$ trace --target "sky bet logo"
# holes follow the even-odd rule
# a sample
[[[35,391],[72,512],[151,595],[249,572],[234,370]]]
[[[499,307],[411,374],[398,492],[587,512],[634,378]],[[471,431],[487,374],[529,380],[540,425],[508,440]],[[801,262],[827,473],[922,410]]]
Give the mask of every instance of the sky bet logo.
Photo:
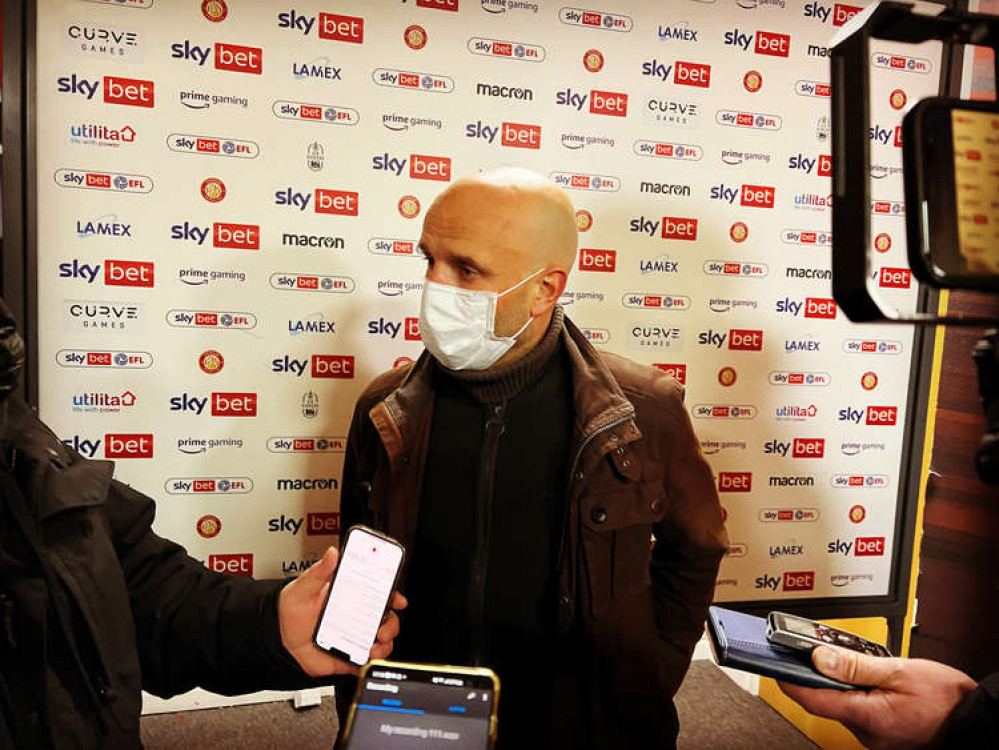
[[[752,472],[720,472],[718,476],[718,482],[719,492],[731,492],[747,493],[752,491]]]
[[[902,147],[902,132],[901,125],[894,127],[894,130],[877,125],[869,127],[869,139],[877,142],[886,147],[891,139],[893,147]]]
[[[834,299],[820,298],[807,298],[802,302],[786,298],[776,302],[775,309],[778,314],[788,314],[796,317],[804,314],[805,318],[826,319],[836,319],[838,307]]]
[[[211,231],[213,247],[223,249],[260,250],[260,225],[233,224],[217,222],[213,224],[211,228],[195,226],[185,221],[183,225],[172,225],[171,230],[171,239],[179,241],[187,241],[194,242],[200,246],[206,241]]]
[[[257,413],[257,393],[214,392],[210,394],[211,408],[211,416],[220,417],[255,417]],[[186,393],[169,399],[170,411],[183,413],[192,412],[200,416],[209,402],[209,398],[196,397]]]
[[[451,181],[451,158],[418,154],[411,154],[409,159],[392,157],[388,152],[381,155],[376,155],[372,160],[372,167],[374,171],[389,171],[400,177],[408,162],[410,166],[409,175],[410,179],[419,179],[441,181]]]
[[[335,215],[357,216],[359,208],[359,196],[357,192],[335,190],[316,188],[313,195],[297,192],[292,186],[282,191],[275,192],[275,205],[282,206],[294,207],[301,211],[305,211],[311,201],[316,213]]]
[[[154,287],[154,262],[108,260],[103,264],[104,270],[104,285],[111,286]],[[101,263],[92,264],[82,263],[75,258],[72,262],[64,262],[59,265],[59,278],[85,279],[88,284],[94,283],[102,267]]]
[[[885,537],[876,537],[864,538],[860,538],[855,538],[854,542],[849,542],[838,539],[832,541],[827,544],[827,550],[828,554],[841,554],[849,557],[851,549],[854,551],[854,556],[883,556],[885,553]]]
[[[311,378],[341,379],[354,379],[355,358],[351,355],[335,355],[313,354],[310,359],[299,359],[286,355],[282,358],[276,358],[272,360],[272,372],[279,373],[290,373],[300,378],[304,376],[306,367],[311,361]]]
[[[763,330],[753,330],[730,329],[728,333],[721,333],[710,329],[698,334],[698,344],[702,346],[712,346],[719,350],[728,342],[728,349],[738,351],[760,351],[763,347]]]
[[[864,419],[867,426],[896,426],[898,416],[898,407],[890,406],[867,406],[865,410],[849,407],[840,410],[838,414],[838,421],[859,424]]]
[[[504,122],[498,127],[489,125],[480,120],[473,123],[466,124],[465,137],[485,140],[492,145],[497,135],[501,135],[501,146],[540,149],[541,131],[541,126],[535,125]]]
[[[774,439],[767,442],[764,446],[764,455],[777,455],[783,458],[787,457],[790,450],[792,458],[823,458],[825,440],[821,438],[796,438],[791,442],[783,441]]]
[[[635,233],[644,233],[653,238],[661,226],[661,239],[683,240],[692,241],[697,239],[698,220],[694,218],[664,216],[661,221],[649,219],[643,216],[630,220],[630,232]]]
[[[318,19],[317,36],[321,39],[359,44],[363,44],[364,32],[364,18],[328,13],[320,13]],[[294,10],[277,14],[278,29],[298,30],[305,36],[309,35],[316,25],[317,17],[304,14]]]
[[[878,272],[878,283],[881,288],[900,289],[909,289],[911,285],[911,280],[912,274],[911,269],[882,267]]]
[[[607,249],[597,249],[581,248],[579,252],[579,262],[578,266],[580,271],[614,272],[616,268],[616,251]]]
[[[775,188],[770,186],[744,184],[738,189],[721,184],[710,188],[710,199],[715,200],[721,200],[732,204],[738,195],[741,205],[747,207],[765,208],[772,209],[774,206]]]
[[[389,321],[383,317],[376,320],[369,321],[367,327],[367,333],[370,335],[386,335],[393,339],[397,338],[401,331],[404,335],[404,339],[408,341],[420,341],[419,319],[415,317],[406,317],[402,323]]]
[[[572,106],[579,112],[586,102],[590,101],[589,112],[595,114],[623,117],[627,116],[627,108],[628,98],[627,94],[615,92],[592,90],[589,95],[575,92],[570,88],[556,93],[556,104],[562,106]]]
[[[218,70],[247,73],[257,75],[262,75],[262,48],[252,47],[217,42],[214,46],[214,67]],[[196,61],[199,67],[204,66],[212,49],[211,45],[203,47],[185,39],[182,43],[175,43],[171,45],[171,58],[176,59]]]
[[[814,589],[815,575],[814,571],[789,571],[783,573],[783,578],[766,574],[756,578],[754,584],[756,589],[764,589],[774,591],[778,591],[778,586],[783,583],[783,591],[810,591]]]
[[[791,37],[787,35],[758,30],[755,34],[745,34],[737,28],[724,34],[724,45],[729,46],[735,46],[747,52],[750,44],[755,40],[754,52],[758,54],[788,58],[790,47]]]
[[[103,76],[103,101],[108,104],[114,104],[154,108],[154,82],[138,79],[134,79],[111,76]],[[88,101],[92,100],[101,84],[99,80],[89,80],[81,77],[74,73],[69,77],[60,77],[57,81],[57,89],[58,93],[78,94],[84,96]]]
[[[819,20],[823,23],[828,23],[831,17],[833,25],[838,27],[843,25],[864,9],[862,7],[837,3],[831,8],[818,2],[810,2],[805,5],[803,12],[805,18],[815,18]]]
[[[820,155],[816,158],[809,158],[800,153],[789,158],[788,169],[803,171],[807,174],[812,174],[813,170],[818,166],[817,176],[823,177],[827,177],[831,176],[831,156],[827,155]]]
[[[152,458],[154,453],[154,442],[152,434],[105,434],[103,442],[105,446],[104,457],[108,459],[141,458]],[[94,458],[102,442],[101,439],[91,440],[75,435],[71,438],[63,439],[63,443],[75,451],[88,458]]]
[[[669,66],[654,59],[642,64],[642,75],[657,78],[663,82],[667,82],[672,72],[674,84],[706,88],[710,87],[711,65],[682,61],[677,61]]]

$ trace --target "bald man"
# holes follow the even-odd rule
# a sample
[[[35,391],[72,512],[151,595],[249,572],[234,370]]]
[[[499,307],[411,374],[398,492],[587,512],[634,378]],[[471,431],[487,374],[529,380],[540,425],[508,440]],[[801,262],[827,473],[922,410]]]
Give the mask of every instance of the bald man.
[[[343,528],[359,522],[379,528],[403,542],[409,552],[402,589],[411,603],[394,658],[425,662],[489,666],[502,680],[499,729],[500,747],[605,748],[673,748],[678,727],[672,697],[682,681],[711,600],[716,572],[727,542],[713,480],[683,407],[681,386],[660,371],[594,349],[558,306],[575,256],[577,239],[573,207],[565,192],[531,171],[507,168],[457,180],[441,194],[426,213],[420,247],[428,261],[419,325],[426,350],[417,361],[383,374],[372,382],[357,403],[348,441],[341,504]]]

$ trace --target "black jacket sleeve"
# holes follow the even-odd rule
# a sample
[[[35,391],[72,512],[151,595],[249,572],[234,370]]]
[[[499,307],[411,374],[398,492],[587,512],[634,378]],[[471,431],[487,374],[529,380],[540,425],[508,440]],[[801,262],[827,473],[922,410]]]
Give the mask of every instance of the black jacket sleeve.
[[[198,686],[223,694],[239,694],[264,689],[299,689],[320,684],[306,675],[281,644],[278,617],[278,595],[285,581],[261,580],[225,575],[208,570],[179,545],[157,536],[150,528],[156,511],[153,500],[114,480],[105,505],[116,551],[127,585],[135,626],[144,690],[166,698]]]
[[[999,747],[999,671],[982,680],[977,689],[965,697],[952,714],[943,746],[947,748],[972,750]]]

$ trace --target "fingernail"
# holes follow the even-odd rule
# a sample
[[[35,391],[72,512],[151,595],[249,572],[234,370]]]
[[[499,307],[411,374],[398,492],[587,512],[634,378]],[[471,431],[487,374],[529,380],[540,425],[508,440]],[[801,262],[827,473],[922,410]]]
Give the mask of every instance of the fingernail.
[[[838,664],[838,656],[832,649],[820,648],[816,654],[815,659],[816,665],[823,671],[831,671],[835,670]]]

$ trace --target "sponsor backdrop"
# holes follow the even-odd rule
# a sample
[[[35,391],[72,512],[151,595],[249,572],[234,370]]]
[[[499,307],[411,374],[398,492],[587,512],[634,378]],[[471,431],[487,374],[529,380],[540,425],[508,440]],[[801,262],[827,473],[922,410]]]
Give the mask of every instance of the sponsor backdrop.
[[[580,7],[550,1],[472,0],[236,2],[232,0],[38,0],[37,74],[41,410],[46,421],[82,455],[116,461],[117,477],[158,499],[157,531],[182,542],[210,568],[238,575],[277,576],[297,574],[335,539],[345,437],[355,397],[374,375],[422,351],[417,319],[424,267],[417,245],[424,210],[453,178],[508,163],[536,169],[569,191],[576,205],[581,247],[563,305],[594,345],[664,369],[686,385],[688,408],[717,479],[733,543],[717,584],[719,601],[888,594],[910,367],[912,328],[851,326],[831,299],[828,40],[861,6],[799,0],[635,1]],[[917,290],[905,263],[899,122],[907,107],[937,89],[938,49],[873,46],[872,184],[877,285],[901,308],[914,308]]]

